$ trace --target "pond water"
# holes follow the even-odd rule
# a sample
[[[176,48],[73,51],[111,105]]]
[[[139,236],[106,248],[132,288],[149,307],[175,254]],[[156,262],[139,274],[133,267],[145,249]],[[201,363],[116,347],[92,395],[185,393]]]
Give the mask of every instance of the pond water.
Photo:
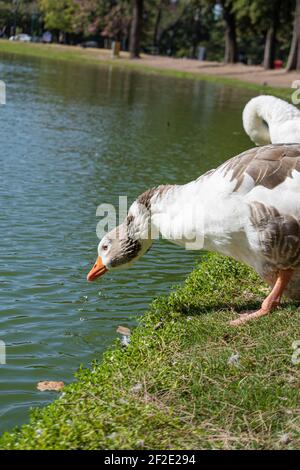
[[[0,237],[0,340],[5,341],[7,349],[7,363],[0,366],[0,433],[28,420],[29,408],[50,402],[56,395],[36,391],[37,382],[43,380],[62,380],[69,383],[80,364],[88,366],[91,360],[98,359],[115,338],[117,325],[133,326],[155,296],[168,293],[171,286],[182,282],[194,265],[199,253],[188,252],[164,242],[157,242],[146,256],[130,270],[108,274],[95,283],[86,283],[86,275],[95,259],[98,240],[96,234],[96,207],[103,202],[117,204],[119,195],[127,195],[130,203],[147,188],[164,183],[185,183],[237,153],[252,146],[242,130],[241,115],[243,106],[254,93],[200,81],[166,78],[107,67],[96,67],[0,55],[0,79],[7,83],[7,104],[0,106]]]

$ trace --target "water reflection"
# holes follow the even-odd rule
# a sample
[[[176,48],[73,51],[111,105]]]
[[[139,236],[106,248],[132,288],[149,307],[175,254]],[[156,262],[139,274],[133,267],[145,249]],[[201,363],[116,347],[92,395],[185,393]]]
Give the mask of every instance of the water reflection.
[[[43,60],[2,56],[0,74],[7,85],[7,105],[0,108],[1,116],[0,140],[1,150],[0,196],[1,210],[0,283],[1,291],[0,338],[7,342],[7,366],[0,366],[0,431],[26,420],[29,407],[49,401],[53,395],[38,393],[35,388],[37,382],[45,379],[70,381],[80,363],[87,364],[102,353],[116,335],[115,330],[119,324],[133,325],[137,316],[143,312],[154,296],[167,293],[171,285],[181,282],[193,266],[198,254],[184,251],[165,242],[156,243],[148,254],[129,271],[108,274],[98,284],[87,284],[85,278],[96,253],[96,207],[103,202],[117,204],[119,195],[127,195],[130,203],[147,188],[162,183],[183,183],[193,179],[230,156],[250,146],[241,129],[241,109],[252,93],[199,81],[191,81],[144,75],[131,71],[58,63]]]

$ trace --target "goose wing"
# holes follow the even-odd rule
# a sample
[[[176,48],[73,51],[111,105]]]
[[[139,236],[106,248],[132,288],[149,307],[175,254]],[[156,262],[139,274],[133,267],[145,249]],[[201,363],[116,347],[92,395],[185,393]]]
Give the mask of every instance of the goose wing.
[[[271,190],[277,187],[287,179],[292,177],[294,169],[300,173],[300,144],[278,144],[255,148],[251,149],[229,160],[223,164],[216,170],[225,177],[229,177],[231,182],[235,183],[233,192],[240,192],[246,175],[250,176],[252,180],[251,189],[256,186],[262,186]]]

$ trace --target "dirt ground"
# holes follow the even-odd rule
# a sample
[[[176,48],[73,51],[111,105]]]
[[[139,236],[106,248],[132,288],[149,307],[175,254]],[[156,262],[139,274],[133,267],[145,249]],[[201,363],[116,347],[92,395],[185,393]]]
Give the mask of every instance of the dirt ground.
[[[140,61],[143,65],[159,68],[168,69],[172,69],[202,74],[215,75],[233,79],[237,79],[262,85],[291,88],[293,82],[300,79],[300,72],[291,72],[287,73],[284,69],[266,71],[262,66],[249,66],[242,64],[227,65],[216,62],[210,62],[187,59],[178,59],[156,56],[143,55]]]
[[[167,69],[172,69],[180,71],[219,76],[233,79],[237,79],[262,85],[267,85],[273,87],[281,87],[290,88],[293,82],[300,79],[300,72],[291,72],[287,73],[284,69],[267,71],[260,66],[250,66],[242,64],[227,65],[216,62],[200,61],[189,59],[178,59],[166,57],[148,55],[142,54],[141,58],[137,61],[142,65],[154,68]],[[110,59],[111,55],[110,51],[106,50],[97,51],[89,49],[87,53],[97,54],[100,59]],[[121,58],[115,60],[128,60],[128,53],[122,52]]]
[[[242,64],[227,65],[217,62],[201,61],[189,59],[179,59],[167,57],[142,54],[140,59],[135,60],[136,64],[154,69],[170,69],[183,72],[189,72],[201,75],[206,75],[236,79],[260,85],[267,85],[271,87],[277,87],[290,88],[293,82],[300,79],[300,72],[291,72],[287,73],[284,69],[267,71],[260,66],[250,66]],[[111,50],[103,49],[83,48],[76,46],[72,46],[56,45],[52,44],[47,46],[38,44],[40,45],[31,45],[31,47],[44,48],[57,52],[63,51],[73,53],[101,61],[112,61]],[[125,63],[132,63],[127,52],[120,52],[120,58],[114,60]]]

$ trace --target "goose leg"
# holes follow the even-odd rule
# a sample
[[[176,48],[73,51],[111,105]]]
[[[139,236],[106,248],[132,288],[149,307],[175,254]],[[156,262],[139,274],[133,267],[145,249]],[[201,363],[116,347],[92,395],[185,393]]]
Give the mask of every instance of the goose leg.
[[[279,271],[275,284],[271,292],[268,296],[263,302],[259,310],[248,314],[243,315],[239,318],[230,322],[230,325],[234,326],[238,326],[260,317],[266,315],[279,306],[283,293],[293,273],[292,269],[287,270],[283,270]]]

